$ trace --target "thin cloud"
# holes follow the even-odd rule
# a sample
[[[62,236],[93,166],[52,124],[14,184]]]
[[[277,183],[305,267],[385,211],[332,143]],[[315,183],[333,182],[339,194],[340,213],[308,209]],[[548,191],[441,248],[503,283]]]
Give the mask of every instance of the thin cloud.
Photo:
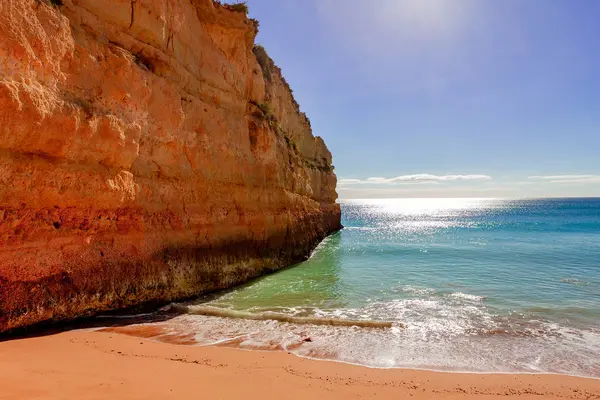
[[[411,175],[403,175],[390,178],[380,177],[370,177],[365,180],[349,178],[344,178],[339,180],[339,185],[370,184],[438,184],[443,182],[464,181],[485,181],[493,179],[490,176],[478,174],[462,175],[443,175],[421,174],[413,174]]]
[[[349,184],[360,184],[362,181],[360,179],[342,178],[338,180],[338,184],[342,185]]]
[[[588,174],[586,175],[559,175],[537,176],[530,176],[529,179],[538,180],[551,183],[568,184],[575,184],[596,183],[600,183],[600,175],[594,175]]]
[[[435,187],[389,187],[382,187],[371,188],[363,187],[342,187],[337,189],[341,200],[347,199],[384,198],[484,198],[502,198],[504,197],[515,198],[519,197],[517,188],[493,187],[443,187],[439,186]]]
[[[600,175],[591,175],[587,174],[589,175],[560,175],[538,176],[530,176],[529,179],[553,180],[561,180],[580,179],[584,179],[595,178],[600,177]]]

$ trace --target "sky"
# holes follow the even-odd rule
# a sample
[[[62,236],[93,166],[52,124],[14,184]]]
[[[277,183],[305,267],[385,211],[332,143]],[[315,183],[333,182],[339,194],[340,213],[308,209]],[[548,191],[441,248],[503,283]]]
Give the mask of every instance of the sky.
[[[314,134],[323,137],[333,156],[340,198],[421,197],[545,197],[600,196],[600,0],[248,0],[249,15],[261,21],[258,39],[281,69],[302,109],[310,118]]]

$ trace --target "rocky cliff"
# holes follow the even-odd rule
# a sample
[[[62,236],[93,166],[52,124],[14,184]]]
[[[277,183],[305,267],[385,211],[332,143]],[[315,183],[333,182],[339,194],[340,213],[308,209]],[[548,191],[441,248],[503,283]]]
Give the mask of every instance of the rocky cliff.
[[[231,286],[305,258],[322,238],[341,227],[331,155],[321,138],[312,135],[309,119],[301,113],[283,76],[262,48],[254,44],[258,23],[247,18],[242,7],[232,7],[205,0],[1,0],[0,5],[0,331],[48,320],[56,320],[149,302],[165,302]]]

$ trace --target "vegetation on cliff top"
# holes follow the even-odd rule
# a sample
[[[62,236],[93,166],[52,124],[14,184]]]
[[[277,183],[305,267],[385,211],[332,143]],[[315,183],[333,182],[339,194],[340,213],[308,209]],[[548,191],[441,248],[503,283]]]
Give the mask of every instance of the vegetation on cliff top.
[[[255,30],[254,35],[258,34],[259,21],[253,18],[249,18],[248,15],[249,9],[246,1],[231,3],[223,3],[219,0],[213,0],[213,5],[220,7],[222,7],[227,10],[244,14],[246,22],[253,26]]]
[[[245,14],[249,13],[248,12],[248,7],[246,2],[240,2],[238,3],[230,4],[230,7],[233,11],[242,12]]]
[[[241,12],[245,14],[248,14],[248,9],[247,2],[245,1],[233,3],[227,3],[223,4],[218,0],[213,0],[213,4],[226,7],[228,9],[237,12]]]

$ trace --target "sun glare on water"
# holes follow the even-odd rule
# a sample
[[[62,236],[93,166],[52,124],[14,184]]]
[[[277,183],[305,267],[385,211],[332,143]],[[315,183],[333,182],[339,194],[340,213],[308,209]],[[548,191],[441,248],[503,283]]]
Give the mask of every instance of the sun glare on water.
[[[449,211],[453,211],[464,210],[464,211],[488,208],[498,203],[498,199],[481,198],[402,198],[400,199],[367,199],[343,200],[343,202],[365,205],[373,207],[382,213],[410,215],[435,215]]]

